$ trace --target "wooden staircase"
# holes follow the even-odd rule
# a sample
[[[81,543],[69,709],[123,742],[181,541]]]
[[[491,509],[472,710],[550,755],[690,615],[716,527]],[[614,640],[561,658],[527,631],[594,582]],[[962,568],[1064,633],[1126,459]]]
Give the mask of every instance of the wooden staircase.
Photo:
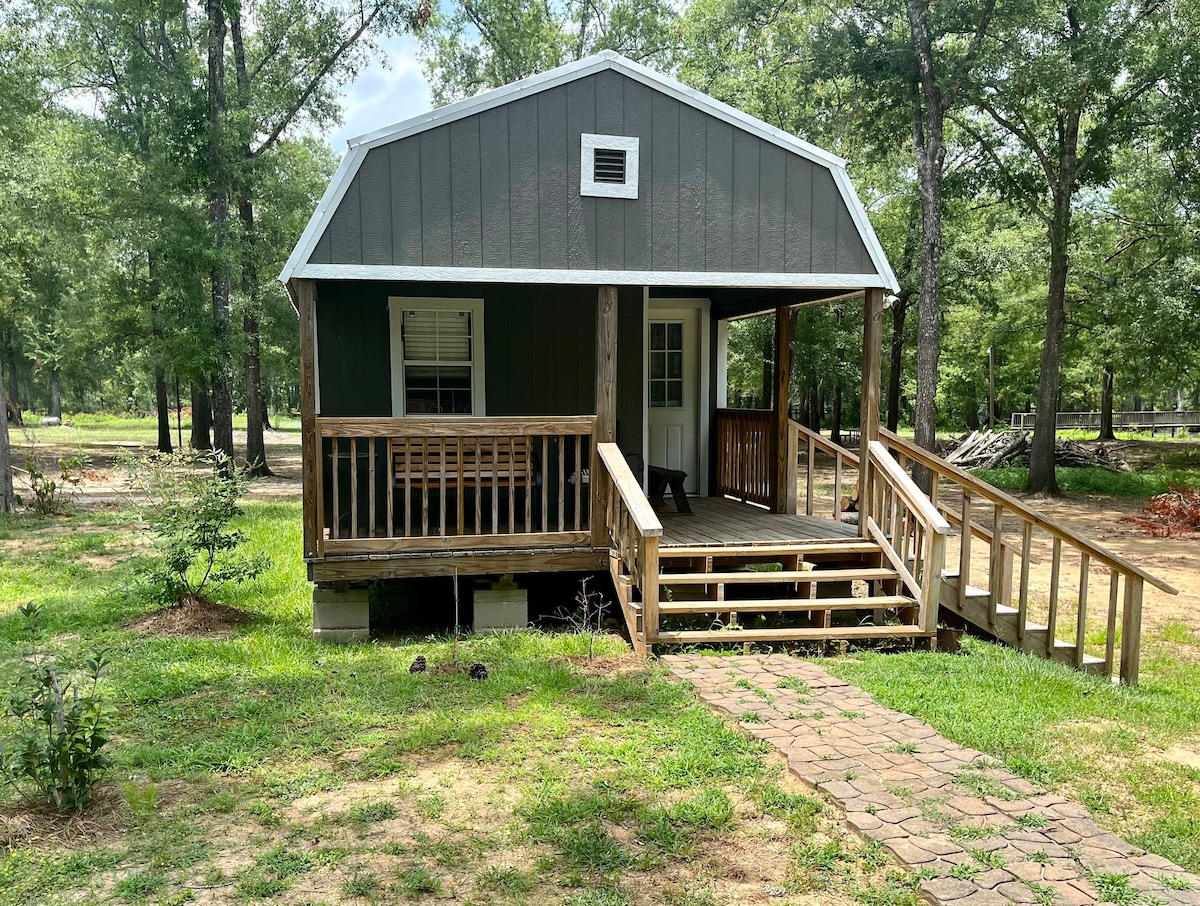
[[[1088,654],[1076,643],[1055,638],[1051,648],[1049,627],[1027,619],[1022,627],[1020,609],[995,601],[990,591],[969,585],[963,586],[959,574],[947,572],[943,576],[940,604],[943,618],[951,614],[970,624],[979,632],[1017,649],[1080,669],[1089,674],[1107,675],[1109,666],[1105,658]]]

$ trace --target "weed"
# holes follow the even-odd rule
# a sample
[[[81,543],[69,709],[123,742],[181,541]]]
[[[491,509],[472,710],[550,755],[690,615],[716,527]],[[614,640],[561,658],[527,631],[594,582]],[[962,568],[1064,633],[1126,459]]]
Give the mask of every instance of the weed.
[[[983,871],[978,865],[974,865],[967,863],[960,863],[953,866],[950,870],[949,875],[955,879],[971,881]]]
[[[805,682],[793,677],[786,677],[777,682],[777,687],[790,690],[802,695],[807,695],[811,693],[811,687]]]
[[[537,882],[532,872],[527,872],[514,868],[505,868],[491,867],[478,875],[477,881],[480,886],[505,896],[516,896],[527,893],[533,890]]]
[[[365,898],[371,897],[378,891],[382,889],[382,884],[378,876],[372,872],[359,867],[355,871],[354,875],[342,884],[342,891],[345,896]]]
[[[1101,902],[1115,904],[1119,906],[1134,906],[1145,902],[1145,899],[1139,891],[1129,883],[1129,875],[1114,873],[1107,873],[1088,870],[1086,876],[1096,889]]]
[[[1049,824],[1048,820],[1044,815],[1032,813],[1027,813],[1019,816],[1015,819],[1017,826],[1024,830],[1029,830],[1043,828]]]
[[[1159,874],[1157,879],[1164,888],[1171,890],[1183,891],[1196,889],[1195,887],[1185,876],[1174,874],[1170,875],[1164,874]]]
[[[845,719],[864,719],[868,716],[865,712],[857,711],[839,711],[839,716]]]
[[[114,886],[114,893],[123,900],[131,902],[137,902],[142,901],[159,892],[166,884],[167,879],[162,873],[140,871],[133,873],[118,881]]]
[[[271,804],[262,800],[255,800],[248,805],[247,809],[264,827],[273,828],[282,826],[282,818]]]
[[[442,882],[424,867],[416,867],[400,875],[399,884],[400,891],[407,897],[415,897],[426,894],[440,895],[442,890]]]
[[[903,742],[890,745],[884,747],[885,752],[896,754],[914,754],[917,750],[917,745],[913,742]]]
[[[597,822],[591,821],[579,826],[565,829],[558,835],[557,844],[561,854],[570,866],[585,870],[605,872],[623,868],[632,861],[632,855],[611,837],[604,827]]]
[[[998,851],[988,851],[968,848],[966,852],[981,865],[989,869],[996,869],[1003,868],[1006,864],[1004,856]]]
[[[446,800],[441,794],[435,793],[428,796],[421,797],[417,799],[415,805],[418,815],[426,819],[433,820],[441,817],[446,808]]]
[[[121,783],[121,793],[130,814],[138,825],[147,825],[155,819],[158,807],[159,793],[158,785],[151,783],[141,785],[131,782]]]
[[[391,802],[385,801],[376,801],[367,803],[360,803],[350,808],[346,814],[346,820],[351,824],[361,829],[380,822],[395,819],[397,815],[397,810]]]
[[[766,719],[758,713],[753,711],[747,711],[742,714],[739,719],[741,722],[748,723],[761,724],[766,723]]]
[[[1048,885],[1030,881],[1025,881],[1026,886],[1036,898],[1036,902],[1042,906],[1054,906],[1057,896],[1054,888]]]
[[[1027,857],[1029,861],[1042,865],[1048,865],[1052,864],[1052,859],[1046,852],[1040,850],[1029,853]]]

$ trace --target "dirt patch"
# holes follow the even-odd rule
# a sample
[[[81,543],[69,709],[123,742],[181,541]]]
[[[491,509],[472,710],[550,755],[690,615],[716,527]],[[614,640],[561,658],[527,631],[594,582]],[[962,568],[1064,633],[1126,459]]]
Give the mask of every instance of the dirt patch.
[[[1189,768],[1200,770],[1200,752],[1193,749],[1180,746],[1173,746],[1163,752],[1161,756],[1163,760]]]
[[[127,624],[128,629],[164,637],[185,637],[189,636],[222,637],[230,634],[237,628],[252,622],[253,615],[233,607],[199,598],[194,598],[185,603],[177,604],[148,613]]]
[[[125,803],[120,793],[115,788],[101,788],[96,791],[90,804],[82,813],[65,816],[47,806],[15,806],[0,810],[0,849],[12,850],[19,847],[36,846],[43,849],[52,846],[79,847],[118,837],[125,829]]]
[[[554,663],[568,664],[579,674],[590,677],[604,677],[642,672],[646,669],[646,661],[631,651],[623,654],[598,656],[589,659],[587,655],[579,655],[552,659]]]

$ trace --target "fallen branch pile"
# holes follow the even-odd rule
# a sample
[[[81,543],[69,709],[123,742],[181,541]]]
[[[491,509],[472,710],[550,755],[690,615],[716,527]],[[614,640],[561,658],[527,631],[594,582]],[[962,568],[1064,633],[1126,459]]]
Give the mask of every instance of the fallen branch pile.
[[[1031,443],[1029,431],[972,431],[947,457],[948,461],[968,470],[999,468],[1005,466],[1029,466]],[[1114,471],[1129,471],[1130,467],[1120,457],[1117,445],[1096,445],[1090,448],[1072,441],[1056,441],[1056,464],[1062,466],[1085,467],[1092,466]]]
[[[1189,533],[1200,532],[1200,489],[1181,486],[1172,486],[1169,492],[1152,497],[1145,509],[1137,516],[1126,517],[1122,520],[1136,524],[1153,537],[1167,537]]]

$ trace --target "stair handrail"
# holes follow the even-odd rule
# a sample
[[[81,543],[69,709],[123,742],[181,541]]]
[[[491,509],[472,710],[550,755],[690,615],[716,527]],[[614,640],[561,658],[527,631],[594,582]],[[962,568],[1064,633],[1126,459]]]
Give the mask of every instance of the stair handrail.
[[[803,441],[807,445],[806,468],[806,492],[805,515],[813,516],[813,505],[815,470],[814,453],[818,449],[832,457],[834,461],[834,488],[832,516],[835,520],[840,519],[842,511],[842,476],[844,465],[859,469],[859,456],[851,450],[838,444],[816,431],[801,424],[793,419],[789,419],[789,428],[795,439],[793,446],[798,448]]]
[[[659,568],[659,538],[663,532],[663,527],[617,444],[609,442],[597,444],[597,450],[605,475],[596,477],[610,482],[615,493],[608,494],[605,522],[612,555],[620,559],[627,574],[640,589],[645,642],[649,645],[657,638],[659,622],[658,602]]]
[[[1135,576],[1169,594],[1178,595],[1178,589],[1113,552],[1085,538],[1078,536],[1056,521],[1037,512],[1016,498],[972,475],[962,468],[936,456],[904,438],[886,429],[880,429],[879,434],[888,442],[888,446],[902,451],[905,456],[941,475],[969,488],[973,493],[1002,505],[1059,540],[1083,551],[1110,568]]]
[[[900,465],[881,441],[873,440],[868,443],[868,463],[872,474],[866,500],[860,494],[860,518],[864,519],[867,535],[877,542],[906,587],[920,605],[918,621],[925,632],[931,635],[936,631],[941,592],[941,583],[945,567],[946,543],[951,527],[949,523]]]
[[[1063,660],[1057,639],[1059,594],[1064,544],[1079,554],[1079,588],[1073,647],[1068,653],[1074,668],[1083,670],[1089,667],[1085,650],[1092,560],[1109,568],[1104,650],[1103,673],[1111,676],[1116,665],[1118,603],[1124,591],[1121,611],[1119,678],[1124,684],[1137,684],[1140,667],[1140,647],[1144,584],[1149,584],[1169,594],[1179,594],[1173,586],[1094,542],[1079,536],[1010,495],[891,432],[881,430],[880,435],[903,456],[932,470],[934,491],[943,477],[962,489],[962,507],[957,602],[959,613],[965,613],[971,570],[971,539],[982,534],[970,514],[975,496],[992,503],[992,534],[987,540],[990,555],[987,602],[987,630],[999,638],[1004,627],[999,618],[999,606],[1013,607],[1012,578],[1015,557],[1020,556],[1021,565],[1015,621],[1016,646],[1033,651],[1027,634],[1033,630],[1044,633],[1044,645],[1037,649],[1048,658]],[[1047,533],[1053,540],[1046,626],[1029,624],[1031,536],[1035,528]],[[1023,524],[1019,551],[1003,537],[1003,513],[1014,513]]]

